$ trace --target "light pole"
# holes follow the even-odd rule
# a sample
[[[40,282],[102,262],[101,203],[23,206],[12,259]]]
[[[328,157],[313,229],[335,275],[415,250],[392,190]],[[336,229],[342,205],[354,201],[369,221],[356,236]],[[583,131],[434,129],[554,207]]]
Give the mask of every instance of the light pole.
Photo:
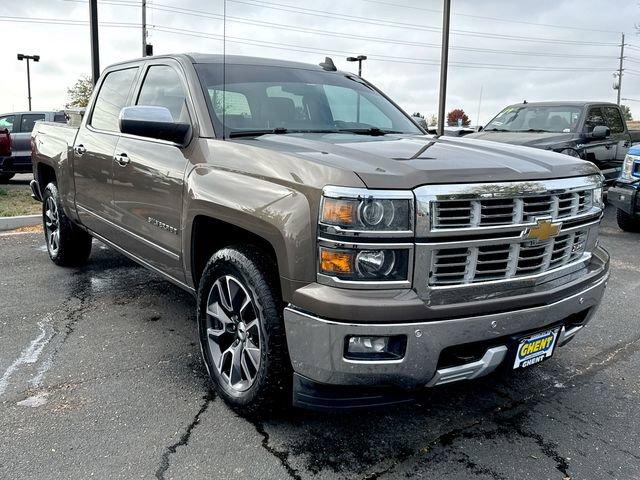
[[[35,62],[39,62],[41,56],[37,55],[33,55],[17,54],[17,58],[19,61],[26,60],[27,64],[27,72],[28,94],[28,110],[31,111],[32,107],[31,101],[32,99],[31,95],[30,78],[30,66],[29,61],[32,60]]]
[[[444,0],[443,17],[442,42],[441,62],[440,83],[439,101],[438,116],[437,135],[440,136],[444,135],[445,110],[446,106],[446,95],[447,81],[448,65],[449,43],[450,15],[450,8],[451,0]]]
[[[348,57],[345,59],[349,62],[358,62],[358,75],[362,77],[362,61],[367,60],[367,56],[363,55],[360,55],[356,57]]]

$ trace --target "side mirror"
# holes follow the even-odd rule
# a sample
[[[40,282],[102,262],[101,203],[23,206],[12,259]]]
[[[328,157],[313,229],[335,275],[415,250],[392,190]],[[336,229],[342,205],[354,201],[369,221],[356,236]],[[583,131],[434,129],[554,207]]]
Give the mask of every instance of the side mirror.
[[[591,139],[599,140],[604,139],[610,136],[610,128],[606,126],[602,125],[596,125],[590,135]]]
[[[480,125],[477,130],[477,132],[480,132],[484,130],[484,127],[481,125]]]
[[[119,120],[119,125],[121,133],[144,137],[153,138],[173,142],[181,145],[185,144],[191,129],[191,125],[187,123],[179,123],[174,121],[170,112],[166,107],[154,106],[134,106],[123,108],[120,113]]]

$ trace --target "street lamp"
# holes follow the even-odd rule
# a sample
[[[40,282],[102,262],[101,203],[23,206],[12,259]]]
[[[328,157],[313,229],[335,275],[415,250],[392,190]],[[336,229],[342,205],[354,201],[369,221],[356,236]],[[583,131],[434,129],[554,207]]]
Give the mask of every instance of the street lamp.
[[[39,62],[41,56],[37,55],[33,55],[17,54],[17,58],[19,61],[26,60],[27,64],[27,71],[28,93],[28,108],[30,112],[32,110],[31,99],[30,76],[30,68],[29,61],[32,60],[35,62]]]
[[[367,56],[363,55],[360,55],[356,57],[348,57],[345,59],[349,62],[358,62],[358,75],[362,77],[362,61],[367,60]]]

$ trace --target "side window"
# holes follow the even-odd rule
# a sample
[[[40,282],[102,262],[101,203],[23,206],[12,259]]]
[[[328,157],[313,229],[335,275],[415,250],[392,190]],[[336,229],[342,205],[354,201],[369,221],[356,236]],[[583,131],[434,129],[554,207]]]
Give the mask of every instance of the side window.
[[[585,128],[584,126],[585,133],[591,133],[595,126],[606,125],[604,120],[603,113],[601,107],[593,107],[588,110],[587,117],[585,121]]]
[[[32,132],[36,121],[45,119],[45,114],[22,114],[21,118],[20,127],[20,133],[28,133]]]
[[[189,115],[186,104],[186,95],[181,81],[177,73],[172,67],[164,65],[154,65],[149,68],[146,75],[136,103],[137,105],[166,107],[170,112],[175,122],[182,123],[190,123]]]
[[[113,132],[119,132],[118,120],[121,109],[126,106],[126,102],[137,72],[137,67],[115,71],[108,73],[102,84],[91,115],[90,125],[97,129]]]
[[[67,123],[66,115],[63,113],[56,113],[54,116],[54,117],[53,121],[57,123]]]
[[[0,129],[7,129],[11,134],[13,131],[13,127],[15,119],[15,115],[10,115],[6,116],[0,117]]]
[[[612,134],[623,133],[624,131],[624,125],[623,120],[620,113],[618,109],[614,107],[604,107],[603,109],[604,119],[606,124],[610,129]]]
[[[331,85],[325,85],[324,89],[334,121],[340,121],[348,123],[358,123],[380,128],[392,128],[392,121],[377,107],[373,104],[365,97],[359,94],[354,90]]]

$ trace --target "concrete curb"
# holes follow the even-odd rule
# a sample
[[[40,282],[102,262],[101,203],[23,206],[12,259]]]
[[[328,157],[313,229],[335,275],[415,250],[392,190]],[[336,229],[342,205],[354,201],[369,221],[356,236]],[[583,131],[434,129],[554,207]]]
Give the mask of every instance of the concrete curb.
[[[41,215],[25,215],[27,216],[0,217],[0,231],[6,231],[28,226],[33,226],[41,224]]]

